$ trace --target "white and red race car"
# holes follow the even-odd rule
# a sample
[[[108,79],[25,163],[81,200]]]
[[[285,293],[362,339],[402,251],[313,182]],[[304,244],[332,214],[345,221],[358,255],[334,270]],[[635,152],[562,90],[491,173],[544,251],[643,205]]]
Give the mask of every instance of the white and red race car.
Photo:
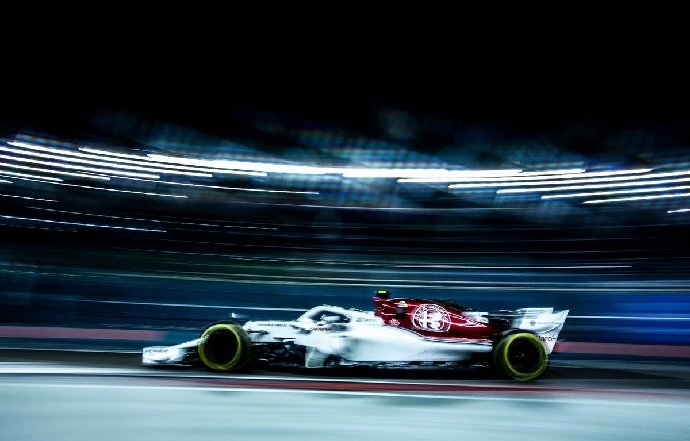
[[[367,366],[391,368],[494,368],[508,378],[524,381],[537,379],[547,371],[550,356],[570,310],[555,311],[551,308],[525,308],[492,312],[477,311],[453,301],[407,298],[392,298],[386,290],[375,291],[373,312],[327,305],[314,306],[293,321],[274,320],[222,321],[209,324],[197,339],[176,345],[147,347],[143,349],[142,360],[143,365],[201,365],[216,371],[239,371],[262,365],[289,365],[313,368],[348,366]]]

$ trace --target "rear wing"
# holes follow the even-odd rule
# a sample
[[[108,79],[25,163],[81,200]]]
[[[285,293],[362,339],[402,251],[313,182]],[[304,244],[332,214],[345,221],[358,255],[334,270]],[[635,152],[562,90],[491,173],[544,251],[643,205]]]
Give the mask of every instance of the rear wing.
[[[523,308],[515,311],[519,314],[513,319],[513,327],[535,333],[545,345],[548,353],[552,352],[569,312],[569,310],[555,311],[554,313],[553,308]]]

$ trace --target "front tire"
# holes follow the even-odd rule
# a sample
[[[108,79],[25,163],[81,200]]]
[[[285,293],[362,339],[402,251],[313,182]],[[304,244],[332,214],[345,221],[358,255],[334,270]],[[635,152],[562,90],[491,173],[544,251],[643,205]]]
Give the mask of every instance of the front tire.
[[[233,323],[217,323],[211,325],[205,329],[201,336],[203,340],[198,346],[198,353],[201,360],[208,369],[216,371],[237,371],[247,366],[251,359],[251,343],[245,331],[240,325]]]
[[[539,337],[533,334],[525,332],[510,334],[503,338],[495,348],[493,356],[495,366],[501,373],[509,378],[520,381],[530,381],[535,380],[540,377],[546,372],[548,365],[548,355],[545,347]]]

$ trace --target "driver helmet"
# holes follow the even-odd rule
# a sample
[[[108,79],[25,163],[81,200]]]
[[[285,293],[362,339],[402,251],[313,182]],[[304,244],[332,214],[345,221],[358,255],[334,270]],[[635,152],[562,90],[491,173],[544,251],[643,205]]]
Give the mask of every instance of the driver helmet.
[[[388,299],[390,296],[390,292],[386,290],[377,290],[374,292],[374,296],[377,297],[384,299]]]

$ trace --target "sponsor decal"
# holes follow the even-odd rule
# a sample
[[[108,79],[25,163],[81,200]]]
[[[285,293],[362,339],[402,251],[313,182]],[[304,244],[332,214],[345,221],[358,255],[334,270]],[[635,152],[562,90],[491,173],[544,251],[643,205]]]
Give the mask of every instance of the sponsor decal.
[[[408,306],[405,301],[401,301],[396,305],[399,306],[397,307],[404,308]]]
[[[396,319],[394,318],[389,321],[389,323],[390,325],[395,326],[399,326],[400,324],[400,322]]]
[[[376,322],[377,320],[373,318],[365,318],[359,317],[354,321],[359,322]]]
[[[145,351],[145,353],[167,353],[169,349],[165,348],[146,348]]]
[[[307,330],[311,331],[327,331],[331,328],[327,327],[312,327]]]
[[[546,342],[555,341],[557,340],[557,336],[555,335],[540,335],[539,337],[542,341]]]
[[[563,321],[540,321],[530,320],[529,325],[533,327],[536,326],[547,326],[545,325],[552,326],[557,326],[561,325],[565,322]]]
[[[412,323],[414,327],[418,329],[436,332],[446,332],[450,327],[450,317],[448,312],[441,306],[434,304],[420,304],[412,313]]]

